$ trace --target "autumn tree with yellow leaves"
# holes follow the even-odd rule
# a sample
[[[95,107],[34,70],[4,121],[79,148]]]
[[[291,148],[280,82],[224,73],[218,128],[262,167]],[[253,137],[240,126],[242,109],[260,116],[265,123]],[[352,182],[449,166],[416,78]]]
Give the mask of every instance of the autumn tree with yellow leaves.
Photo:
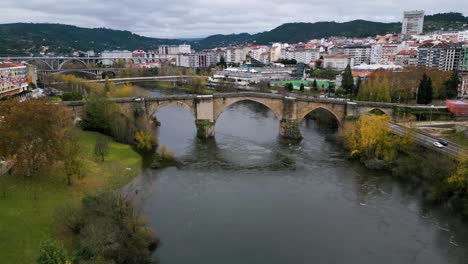
[[[357,122],[346,124],[344,128],[344,136],[345,142],[350,151],[351,157],[361,157],[369,159],[375,158],[387,161],[393,161],[398,157],[398,152],[411,145],[412,141],[412,137],[409,133],[403,137],[394,134],[388,126],[388,124],[392,119],[386,115],[367,115],[361,117]]]
[[[448,182],[451,184],[455,191],[454,191],[457,196],[461,196],[466,195],[468,194],[468,154],[461,154],[458,159],[457,162],[457,167],[453,174],[448,178]]]

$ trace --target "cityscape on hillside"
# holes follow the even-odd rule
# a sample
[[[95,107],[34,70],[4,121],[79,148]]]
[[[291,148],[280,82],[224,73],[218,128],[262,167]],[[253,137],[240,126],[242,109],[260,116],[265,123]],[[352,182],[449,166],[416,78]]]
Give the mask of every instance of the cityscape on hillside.
[[[214,1],[125,1],[24,0],[3,2],[0,23],[0,264],[299,264],[303,263],[392,264],[468,264],[468,16],[464,16],[468,6],[457,0],[438,2],[418,0],[407,2],[372,0],[286,1],[260,0]]]
[[[343,71],[347,65],[351,66],[355,78],[359,77],[364,78],[377,69],[400,70],[406,67],[412,67],[421,66],[438,69],[442,71],[460,71],[462,82],[459,92],[461,96],[468,96],[468,78],[464,72],[468,72],[468,30],[458,31],[446,31],[440,30],[423,34],[424,18],[424,11],[409,11],[404,13],[400,32],[361,38],[332,37],[310,40],[304,43],[273,43],[269,45],[258,45],[254,44],[220,47],[198,51],[193,50],[190,44],[170,45],[160,45],[157,50],[115,50],[98,52],[92,51],[75,51],[67,57],[101,58],[98,62],[99,67],[113,67],[116,59],[124,60],[125,67],[138,68],[159,68],[163,65],[171,65],[177,67],[199,69],[211,68],[221,63],[226,66],[224,70],[214,72],[212,80],[229,78],[237,81],[239,85],[246,85],[252,83],[287,80],[295,70],[287,66],[302,65],[301,70],[305,67],[312,69],[321,68]],[[9,89],[3,88],[1,93],[8,95],[26,90],[26,82],[25,69],[13,82]],[[48,47],[44,47],[40,54],[44,57],[54,57],[59,56],[52,52],[48,52]],[[20,66],[3,63],[2,67],[5,71],[12,67]],[[339,78],[333,82],[340,86]],[[9,85],[3,83],[2,88]],[[7,56],[3,61],[9,61]],[[298,74],[307,77],[305,73]],[[21,59],[14,61],[21,63]]]

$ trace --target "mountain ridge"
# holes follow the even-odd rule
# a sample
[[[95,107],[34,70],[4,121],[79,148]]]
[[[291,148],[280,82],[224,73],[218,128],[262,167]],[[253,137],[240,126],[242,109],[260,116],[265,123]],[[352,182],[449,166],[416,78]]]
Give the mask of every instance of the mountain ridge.
[[[59,55],[64,54],[69,54],[74,51],[80,51],[93,50],[99,52],[106,50],[122,49],[133,50],[137,49],[150,50],[156,50],[160,44],[179,44],[186,43],[190,44],[197,50],[226,46],[246,44],[269,44],[275,42],[284,42],[291,43],[304,42],[311,39],[318,39],[332,36],[355,37],[363,37],[389,33],[399,32],[401,28],[401,22],[376,22],[357,19],[352,21],[342,22],[327,21],[315,22],[296,22],[286,23],[270,30],[252,34],[247,33],[231,34],[217,34],[202,38],[191,39],[187,38],[170,39],[146,37],[124,30],[117,30],[105,28],[86,28],[70,25],[47,23],[20,23],[0,24],[0,56],[37,55],[47,47],[49,52],[54,52]],[[425,16],[425,31],[444,29],[468,29],[468,18],[459,13],[451,12]]]

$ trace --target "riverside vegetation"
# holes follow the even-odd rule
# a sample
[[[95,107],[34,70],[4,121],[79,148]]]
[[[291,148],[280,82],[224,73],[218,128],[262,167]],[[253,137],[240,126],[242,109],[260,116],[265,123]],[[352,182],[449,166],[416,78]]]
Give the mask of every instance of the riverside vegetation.
[[[403,137],[398,136],[393,134],[386,124],[391,120],[387,115],[368,115],[361,117],[358,121],[346,125],[342,130],[343,140],[351,158],[360,159],[368,167],[372,169],[383,169],[391,171],[393,176],[405,182],[413,184],[422,188],[422,194],[427,201],[435,203],[443,203],[449,206],[464,217],[468,217],[468,155],[462,154],[456,160],[416,145],[412,143],[411,132]]]
[[[8,160],[14,161],[10,174],[0,176],[0,259],[12,263],[59,263],[63,263],[63,257],[71,263],[106,263],[110,261],[114,263],[145,263],[150,261],[150,253],[158,243],[155,236],[146,226],[136,207],[117,191],[141,171],[142,157],[129,146],[114,141],[95,132],[82,131],[74,124],[68,109],[42,100],[29,100],[22,102],[15,100],[0,101],[0,155]],[[116,112],[111,111],[113,107],[106,99],[92,94],[87,100],[86,115],[81,125],[85,129],[106,133],[123,142],[134,142],[138,140],[133,133],[139,131],[137,125],[116,129],[123,122],[130,122],[128,118]],[[109,231],[105,236],[96,234],[97,230]],[[59,208],[75,208],[66,214]],[[106,210],[98,207],[105,202]],[[110,244],[114,245],[112,251],[106,246]],[[112,118],[113,122],[104,122],[107,118]],[[101,144],[103,136],[107,144]],[[148,142],[139,145],[147,147]],[[101,157],[96,157],[97,151]]]

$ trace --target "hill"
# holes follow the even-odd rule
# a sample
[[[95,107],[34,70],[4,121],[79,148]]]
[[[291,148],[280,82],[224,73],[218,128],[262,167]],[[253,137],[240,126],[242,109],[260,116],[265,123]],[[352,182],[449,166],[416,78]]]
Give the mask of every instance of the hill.
[[[182,40],[161,39],[145,37],[127,31],[115,30],[103,28],[82,28],[74,26],[58,24],[15,23],[13,24],[4,24],[0,25],[0,56],[24,55],[37,54],[45,47],[58,54],[67,54],[79,50],[83,51],[90,50],[100,51],[118,49],[126,49],[130,50],[141,49],[148,50],[155,49],[162,44],[173,44],[182,43]]]
[[[386,33],[401,32],[401,22],[387,23],[359,20],[340,23],[336,22],[289,23],[278,26],[272,30],[254,34],[245,33],[224,35],[220,34],[214,35],[201,39],[165,39],[145,37],[127,31],[115,30],[103,28],[83,28],[74,26],[58,24],[44,24],[24,23],[6,24],[0,25],[0,56],[28,55],[32,54],[36,55],[46,47],[58,55],[65,55],[78,50],[84,51],[89,50],[100,52],[104,50],[124,49],[133,50],[137,49],[152,50],[163,44],[172,44],[189,43],[197,50],[233,45],[246,44],[269,44],[273,42],[284,42],[291,43],[304,42],[311,39],[328,37],[332,36],[359,37],[373,36]],[[438,30],[457,30],[468,29],[468,18],[459,13],[452,12],[425,16],[424,32]]]
[[[468,29],[468,17],[463,16],[463,14],[454,12],[448,13],[440,13],[432,15],[425,16],[424,27],[424,32],[428,32],[440,30],[446,30],[450,31],[463,30]]]
[[[333,36],[358,37],[375,36],[373,35],[397,32],[401,30],[401,23],[388,23],[374,22],[362,20],[355,20],[343,23],[333,22],[299,23],[290,23],[284,24],[270,31],[254,34],[243,33],[239,34],[223,35],[214,35],[197,42],[197,47],[202,48],[213,48],[219,46],[234,45],[246,43],[268,44],[274,42],[287,42],[289,43],[304,42],[311,39]]]

